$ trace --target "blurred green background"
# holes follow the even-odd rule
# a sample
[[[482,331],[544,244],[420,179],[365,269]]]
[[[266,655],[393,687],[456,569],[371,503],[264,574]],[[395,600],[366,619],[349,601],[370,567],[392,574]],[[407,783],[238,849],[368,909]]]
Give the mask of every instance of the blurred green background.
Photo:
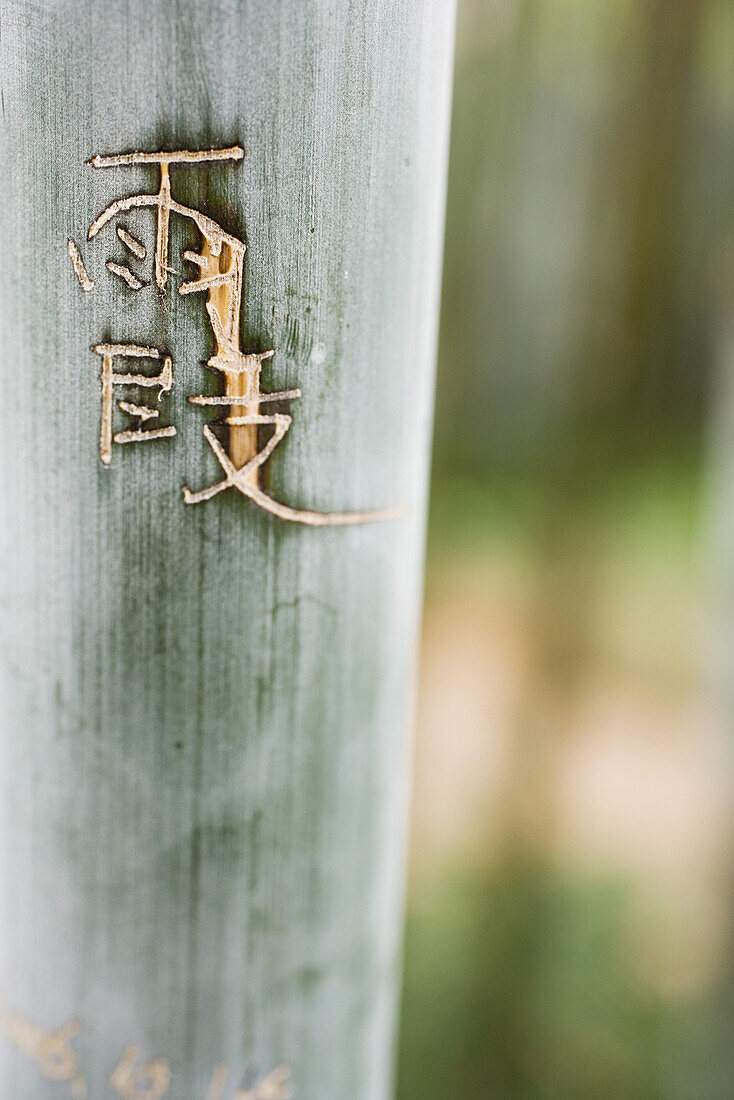
[[[730,825],[724,744],[707,653],[715,463],[734,464],[713,427],[727,359],[734,370],[731,281],[734,177],[734,3],[730,0],[459,0],[459,12],[426,599],[420,690],[398,1100],[657,1098],[667,1100],[734,1097],[730,996]]]

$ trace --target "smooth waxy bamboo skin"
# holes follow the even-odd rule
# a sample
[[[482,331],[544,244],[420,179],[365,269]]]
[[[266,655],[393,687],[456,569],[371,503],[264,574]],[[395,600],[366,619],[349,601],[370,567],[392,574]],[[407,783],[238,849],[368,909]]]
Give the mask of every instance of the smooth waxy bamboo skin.
[[[2,621],[0,750],[0,1095],[17,1100],[64,1098],[83,1086],[44,1075],[34,1024],[51,1033],[76,1017],[82,1028],[72,1040],[90,1096],[157,1096],[155,1082],[113,1073],[128,1043],[139,1045],[140,1063],[168,1058],[175,1100],[219,1100],[216,1065],[227,1065],[226,1099],[285,1062],[302,1100],[383,1100],[389,1092],[403,873],[408,731],[420,588],[452,43],[451,0],[45,0],[3,0],[0,46],[3,90],[0,455],[2,459]],[[315,530],[268,516],[232,489],[194,507],[183,504],[182,487],[210,485],[222,474],[201,431],[207,417],[186,396],[215,390],[220,381],[202,363],[214,350],[202,296],[178,297],[175,273],[163,301],[154,287],[135,292],[104,267],[108,259],[149,273],[154,221],[149,211],[132,214],[121,223],[149,246],[147,270],[109,229],[87,242],[88,225],[114,198],[158,188],[158,171],[145,167],[92,169],[89,157],[135,150],[234,146],[246,149],[242,162],[171,169],[173,191],[247,242],[241,328],[244,351],[277,350],[263,368],[264,390],[302,389],[291,429],[270,460],[269,493],[294,506],[324,511],[406,506],[406,517],[379,524]],[[161,423],[176,425],[176,437],[112,448],[109,469],[99,461],[100,359],[89,347],[106,341],[156,346],[173,359],[173,389],[161,404]],[[171,268],[193,277],[180,252],[201,243],[172,221]],[[72,237],[96,286],[84,292],[66,250]]]

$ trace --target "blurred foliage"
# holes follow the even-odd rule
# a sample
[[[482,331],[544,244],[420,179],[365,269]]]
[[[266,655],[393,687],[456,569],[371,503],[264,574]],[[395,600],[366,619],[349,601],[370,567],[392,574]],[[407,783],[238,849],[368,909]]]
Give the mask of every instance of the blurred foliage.
[[[734,8],[725,0],[460,0],[436,419],[436,472],[467,471],[488,478],[505,469],[578,489],[606,470],[697,449],[700,441],[712,336],[711,297],[730,215],[734,165]]]
[[[654,691],[687,691],[696,678],[685,623],[693,588],[700,501],[697,476],[690,463],[657,463],[643,470],[622,472],[602,490],[570,503],[523,479],[446,478],[435,485],[431,519],[429,603],[445,572],[465,574],[481,585],[483,573],[531,603],[535,685],[515,725],[504,733],[513,744],[501,794],[494,794],[496,821],[481,853],[456,851],[453,862],[422,857],[410,885],[398,1090],[399,1100],[689,1100],[727,1100],[732,1088],[723,1068],[718,983],[679,997],[655,986],[630,950],[630,915],[640,906],[640,868],[626,875],[623,868],[564,866],[552,849],[557,803],[557,757],[569,746],[562,705],[599,666],[653,683]],[[634,649],[626,633],[610,640],[599,620],[605,586],[615,604],[615,621],[632,622],[640,633]],[[644,933],[655,940],[655,912]],[[561,696],[560,724],[551,702]],[[462,736],[461,728],[449,728],[446,737]]]
[[[613,659],[595,650],[601,572],[618,570],[618,592],[639,608],[638,633],[620,660],[645,665],[655,690],[697,679],[690,643],[661,674],[636,574],[650,587],[662,573],[668,586],[653,609],[661,637],[684,629],[675,614],[699,584],[698,552],[707,419],[720,330],[720,287],[732,250],[734,175],[734,4],[729,0],[460,0],[449,184],[428,567],[428,603],[445,567],[486,574],[530,603],[538,690],[524,722],[511,730],[514,782],[551,838],[555,748],[564,737],[564,705],[580,691],[591,664]],[[514,814],[511,792],[499,834],[487,838],[485,858],[456,851],[455,861],[414,870],[410,894],[398,1100],[623,1100],[726,1100],[734,1091],[720,1061],[722,1014],[715,1011],[716,991],[672,1000],[639,979],[626,947],[634,881],[603,869],[582,876],[558,864]]]
[[[632,964],[628,949],[629,891],[623,883],[601,878],[574,880],[546,867],[514,861],[492,873],[463,868],[445,873],[438,888],[414,904],[408,926],[405,1003],[398,1095],[423,1100],[468,1100],[472,1098],[516,1098],[522,1100],[680,1100],[731,1095],[731,1082],[716,1082],[711,1069],[714,1047],[709,1003],[670,1003],[646,988]]]

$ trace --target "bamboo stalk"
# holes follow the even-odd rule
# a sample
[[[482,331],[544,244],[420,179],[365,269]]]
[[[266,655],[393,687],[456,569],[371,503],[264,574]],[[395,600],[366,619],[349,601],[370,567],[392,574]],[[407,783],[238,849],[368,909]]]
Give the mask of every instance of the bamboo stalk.
[[[221,1097],[382,1100],[389,1096],[400,938],[409,723],[419,602],[441,239],[453,14],[448,0],[313,1],[81,0],[72,4],[1,3],[5,182],[0,199],[7,262],[0,273],[0,331],[5,361],[0,417],[3,637],[0,676],[0,1094],[17,1100]],[[276,435],[264,488],[254,416],[272,408]],[[268,350],[268,388],[252,388]],[[222,412],[230,437],[210,422]]]

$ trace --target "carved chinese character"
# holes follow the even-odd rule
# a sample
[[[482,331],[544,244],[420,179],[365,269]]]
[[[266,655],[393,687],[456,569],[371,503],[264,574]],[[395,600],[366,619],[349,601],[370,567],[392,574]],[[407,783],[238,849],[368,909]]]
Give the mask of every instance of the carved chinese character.
[[[220,409],[224,417],[203,425],[203,433],[225,475],[216,483],[194,491],[185,486],[183,492],[185,503],[194,506],[232,488],[264,510],[285,520],[316,526],[350,525],[398,516],[399,510],[327,513],[295,508],[276,500],[261,487],[260,471],[291,426],[292,417],[283,411],[265,412],[264,407],[289,401],[302,396],[298,388],[268,393],[261,389],[261,366],[275,351],[244,352],[240,345],[240,316],[246,244],[201,211],[182,204],[172,196],[171,166],[188,166],[219,161],[240,161],[245,154],[241,147],[235,146],[221,149],[168,152],[136,152],[93,157],[91,163],[95,169],[156,165],[161,173],[157,192],[133,194],[113,201],[94,221],[86,234],[91,242],[112,219],[135,209],[150,208],[157,212],[153,278],[160,292],[166,289],[169,273],[169,233],[172,214],[191,221],[202,239],[198,250],[185,250],[182,257],[197,268],[197,275],[178,286],[179,295],[205,293],[207,314],[217,350],[207,364],[223,376],[224,392],[219,395],[198,395],[188,398],[197,407]],[[102,461],[109,466],[112,442],[130,442],[176,434],[174,428],[138,429],[111,435],[111,378],[121,380],[112,384],[129,385],[133,376],[116,375],[105,357],[103,375]],[[129,266],[108,259],[105,267],[135,292],[149,285]],[[95,287],[76,244],[69,238],[68,250],[76,276],[85,292]],[[117,226],[117,236],[128,251],[140,261],[147,257],[146,247],[123,226]],[[120,408],[143,421],[155,412],[120,401]],[[269,438],[260,446],[257,435],[261,429],[270,430]],[[124,345],[98,345],[95,349],[110,347],[121,349]]]
[[[169,357],[164,358],[162,368],[158,374],[151,376],[143,374],[121,373],[114,371],[115,360],[119,358],[143,358],[161,360],[161,353],[158,349],[130,344],[97,344],[91,349],[101,357],[103,362],[101,375],[102,391],[102,405],[100,435],[100,458],[104,465],[111,465],[112,443],[125,444],[175,436],[176,428],[172,426],[143,429],[139,426],[113,434],[113,397],[114,387],[128,387],[159,388],[158,400],[172,388],[172,363]],[[159,417],[159,410],[146,405],[138,405],[129,401],[119,400],[119,407],[138,421],[138,425]]]

